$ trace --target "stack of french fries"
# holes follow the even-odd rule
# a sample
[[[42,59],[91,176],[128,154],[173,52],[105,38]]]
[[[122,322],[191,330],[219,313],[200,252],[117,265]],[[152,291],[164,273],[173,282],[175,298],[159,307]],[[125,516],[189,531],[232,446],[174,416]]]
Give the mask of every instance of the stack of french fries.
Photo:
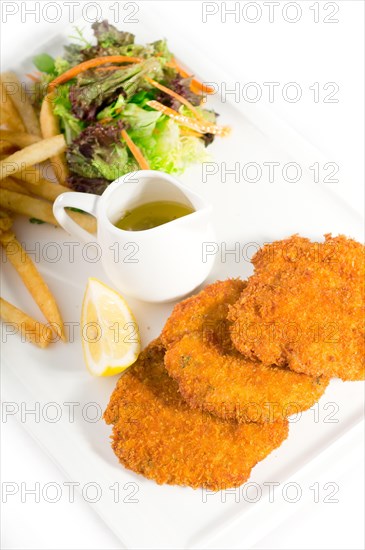
[[[32,261],[16,238],[12,230],[14,215],[21,215],[57,226],[57,222],[53,214],[53,202],[61,194],[70,190],[67,186],[67,166],[65,156],[66,142],[60,131],[57,117],[53,113],[53,92],[44,98],[38,118],[25,89],[15,74],[9,72],[0,74],[0,242],[10,262],[15,268],[48,322],[47,325],[40,323],[5,300],[0,298],[0,316],[6,322],[14,324],[26,339],[42,347],[46,347],[56,335],[65,341],[64,325],[55,299]],[[92,234],[96,231],[96,221],[94,217],[78,212],[69,211],[69,215],[81,226]],[[45,163],[51,164],[57,183],[42,176]]]

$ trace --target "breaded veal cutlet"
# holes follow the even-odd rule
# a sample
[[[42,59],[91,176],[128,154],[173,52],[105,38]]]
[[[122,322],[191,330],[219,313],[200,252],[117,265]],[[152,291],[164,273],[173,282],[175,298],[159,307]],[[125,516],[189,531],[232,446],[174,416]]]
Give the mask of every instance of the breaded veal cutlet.
[[[230,307],[229,318],[232,323],[231,337],[236,349],[252,360],[259,360],[267,364],[287,365],[292,371],[313,376],[337,377],[343,380],[361,380],[365,377],[365,246],[344,236],[333,237],[326,234],[324,243],[313,243],[308,239],[295,235],[287,239],[264,246],[252,259],[255,270],[237,302]],[[247,337],[255,331],[255,338]]]
[[[165,365],[168,372],[176,381],[183,397],[192,407],[204,410],[221,418],[241,422],[269,422],[284,418],[309,408],[319,399],[327,387],[328,379],[323,377],[313,377],[302,374],[295,373],[284,366],[279,367],[245,358],[232,345],[227,318],[229,305],[234,304],[246,287],[246,283],[237,279],[210,284],[200,293],[176,305],[162,332],[161,339],[167,350],[165,357]]]
[[[143,351],[134,366],[121,376],[113,393],[104,415],[106,422],[113,425],[112,446],[120,462],[127,468],[154,480],[160,484],[164,483],[217,490],[239,486],[247,480],[253,467],[286,439],[288,434],[288,424],[287,420],[264,424],[241,424],[224,421],[197,409],[192,409],[182,398],[176,382],[169,377],[164,366],[164,357],[165,351],[160,341],[156,339]]]

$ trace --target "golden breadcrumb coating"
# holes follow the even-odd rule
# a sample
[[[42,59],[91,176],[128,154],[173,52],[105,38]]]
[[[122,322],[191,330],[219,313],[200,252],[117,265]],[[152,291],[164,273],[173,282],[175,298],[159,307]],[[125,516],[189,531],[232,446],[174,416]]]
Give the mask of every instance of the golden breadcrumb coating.
[[[164,366],[164,349],[160,341],[156,339],[141,354],[138,360],[119,380],[104,414],[107,424],[113,424],[112,446],[117,457],[124,466],[157,482],[218,490],[241,485],[247,480],[254,465],[263,459],[286,439],[288,434],[288,424],[287,420],[264,424],[241,424],[226,422],[207,413],[189,407],[181,397],[176,382],[168,376]]]
[[[308,239],[296,236],[264,246],[254,257],[255,273],[249,278],[248,283],[237,303],[230,307],[229,318],[233,323],[231,337],[237,349],[249,358],[287,366],[294,371],[314,376],[338,377],[344,380],[360,380],[365,378],[365,301],[364,297],[365,269],[364,245],[343,236],[325,235],[325,243],[313,243]]]
[[[234,304],[239,298],[247,283],[239,279],[228,279],[224,281],[218,281],[205,287],[201,292],[186,299],[176,304],[161,333],[161,338],[164,345],[167,349],[169,348],[186,334],[190,334],[194,332],[200,333],[203,337],[212,331],[217,332],[217,325],[224,328],[228,309],[228,305]]]
[[[239,293],[244,289],[245,283],[238,280],[228,280],[210,285],[197,295],[182,302],[175,307],[162,332],[162,340],[167,349],[165,357],[165,365],[168,372],[177,382],[183,398],[194,408],[200,408],[224,419],[246,422],[271,422],[308,409],[322,396],[328,384],[328,379],[321,377],[313,377],[295,373],[286,368],[267,365],[243,357],[233,346],[230,338],[229,323],[226,319],[229,305],[235,302]]]

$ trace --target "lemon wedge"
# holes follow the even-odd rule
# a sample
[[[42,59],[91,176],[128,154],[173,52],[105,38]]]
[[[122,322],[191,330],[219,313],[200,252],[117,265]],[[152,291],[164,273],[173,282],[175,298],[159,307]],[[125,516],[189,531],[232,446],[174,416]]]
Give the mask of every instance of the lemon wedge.
[[[83,301],[81,319],[81,334],[84,356],[87,367],[92,374],[98,376],[111,376],[122,372],[136,361],[140,352],[140,337],[137,324],[131,310],[122,296],[96,278],[89,278]]]

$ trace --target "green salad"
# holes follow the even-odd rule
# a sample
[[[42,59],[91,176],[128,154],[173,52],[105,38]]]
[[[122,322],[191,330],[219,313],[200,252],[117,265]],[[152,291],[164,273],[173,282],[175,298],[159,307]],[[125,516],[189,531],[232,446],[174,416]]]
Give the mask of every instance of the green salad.
[[[173,174],[180,174],[191,164],[200,163],[208,159],[206,148],[217,136],[224,136],[230,129],[218,126],[216,122],[217,114],[203,106],[205,98],[212,90],[189,75],[181,68],[168,48],[165,39],[145,45],[136,44],[134,34],[120,31],[106,21],[92,24],[97,44],[87,43],[80,32],[79,42],[64,46],[64,56],[55,59],[47,54],[38,55],[33,61],[41,76],[37,84],[39,101],[51,100],[53,113],[67,142],[66,160],[69,173],[68,184],[77,191],[102,193],[109,183],[125,173],[141,169],[161,170]]]

